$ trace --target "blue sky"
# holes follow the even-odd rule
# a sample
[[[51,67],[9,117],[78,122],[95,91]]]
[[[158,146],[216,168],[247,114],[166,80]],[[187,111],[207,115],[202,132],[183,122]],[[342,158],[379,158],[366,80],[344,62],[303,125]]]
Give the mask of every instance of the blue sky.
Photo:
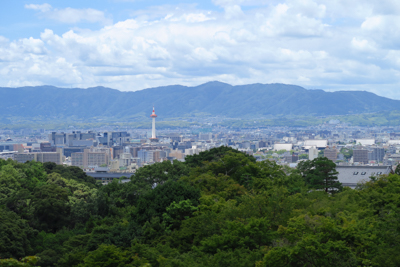
[[[78,23],[68,23],[58,22],[40,15],[40,12],[36,12],[31,9],[25,8],[25,5],[35,4],[36,5],[48,4],[55,8],[62,9],[68,8],[81,9],[95,9],[104,12],[105,17],[112,19],[115,22],[122,21],[131,18],[136,11],[144,10],[153,7],[169,5],[175,6],[184,5],[191,5],[195,2],[187,0],[162,1],[158,0],[110,0],[80,1],[76,0],[62,1],[58,0],[54,1],[22,1],[15,0],[11,1],[3,1],[1,5],[0,14],[0,35],[4,36],[12,40],[29,37],[39,38],[42,31],[50,26],[55,33],[61,34],[77,26],[93,30],[101,28],[102,25],[82,22]],[[215,5],[210,1],[200,1],[194,4],[199,8],[204,8],[210,10],[217,10],[222,8]]]
[[[171,1],[132,0],[62,1],[16,1],[2,1],[0,12],[0,86],[8,87],[31,86],[48,84],[63,87],[91,87],[100,85],[127,91],[172,84],[195,85],[214,80],[235,84],[264,83],[283,83],[299,85],[309,89],[342,90],[365,90],[387,97],[400,99],[400,31],[400,1],[348,0],[230,0],[194,1],[179,0]]]

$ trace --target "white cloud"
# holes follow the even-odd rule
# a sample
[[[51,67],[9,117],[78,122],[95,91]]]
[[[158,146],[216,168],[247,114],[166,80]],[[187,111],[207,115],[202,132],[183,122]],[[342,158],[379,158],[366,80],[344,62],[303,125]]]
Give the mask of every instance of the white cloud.
[[[62,23],[75,24],[81,22],[87,22],[94,23],[98,22],[104,24],[111,24],[113,21],[105,16],[104,12],[94,9],[89,8],[85,9],[76,9],[68,7],[63,9],[54,8],[46,3],[41,5],[33,4],[26,4],[25,8],[29,9],[38,10],[42,16]]]
[[[212,2],[216,5],[224,7],[238,5],[255,6],[264,5],[265,5],[269,2],[266,0],[213,0]]]
[[[78,86],[85,87],[102,85],[123,90],[136,90],[148,87],[170,84],[194,85],[212,80],[218,80],[234,84],[284,82],[312,88],[352,90],[361,89],[400,99],[400,92],[394,89],[400,85],[400,34],[397,30],[399,26],[400,5],[395,1],[389,0],[384,3],[374,0],[357,1],[297,0],[246,1],[242,0],[215,0],[214,3],[220,7],[219,11],[211,10],[201,10],[192,5],[186,6],[160,6],[134,12],[134,18],[107,25],[95,31],[70,30],[59,35],[49,27],[41,33],[40,38],[29,38],[13,41],[0,37],[0,85],[26,85],[49,84],[61,86]],[[106,18],[103,12],[92,9],[58,9],[44,5],[27,5],[26,8],[37,10],[41,16],[64,22],[78,23],[84,21],[105,23]]]
[[[6,38],[2,36],[0,36],[0,45],[2,43],[6,43],[10,41]]]
[[[50,4],[44,3],[46,4],[40,4],[42,5],[36,4],[27,4],[26,3],[25,8],[29,9],[38,10],[42,12],[47,12],[51,10],[52,10],[52,6]]]

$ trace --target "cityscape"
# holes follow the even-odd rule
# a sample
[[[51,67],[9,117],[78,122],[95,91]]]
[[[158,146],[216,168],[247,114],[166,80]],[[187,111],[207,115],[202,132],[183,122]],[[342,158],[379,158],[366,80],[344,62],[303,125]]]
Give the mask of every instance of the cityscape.
[[[194,155],[217,147],[226,146],[255,157],[259,161],[272,160],[279,165],[295,168],[300,161],[311,160],[323,156],[336,163],[339,174],[339,181],[348,186],[354,187],[360,182],[368,180],[372,175],[388,174],[395,170],[400,160],[400,127],[360,127],[347,125],[337,120],[332,120],[328,123],[322,125],[310,127],[269,127],[249,129],[232,129],[215,124],[207,128],[186,128],[174,130],[166,129],[156,131],[156,116],[154,108],[149,118],[152,122],[152,129],[127,129],[123,131],[113,131],[109,129],[94,129],[89,131],[75,130],[68,130],[55,132],[41,129],[36,130],[0,131],[0,158],[14,160],[21,163],[28,161],[51,162],[67,166],[75,166],[81,168],[89,175],[105,184],[122,177],[128,178],[135,173],[138,168],[158,162],[176,160],[184,162],[186,156]]]
[[[319,0],[148,0],[102,0],[90,1],[68,0],[1,0],[0,18],[0,266],[15,267],[362,267],[400,267],[400,44],[400,0],[335,1]]]

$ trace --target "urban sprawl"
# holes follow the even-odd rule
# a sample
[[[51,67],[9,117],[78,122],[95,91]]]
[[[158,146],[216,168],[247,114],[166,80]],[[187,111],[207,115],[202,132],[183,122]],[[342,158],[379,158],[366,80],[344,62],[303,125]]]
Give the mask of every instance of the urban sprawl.
[[[194,127],[176,130],[170,130],[166,129],[156,132],[156,115],[154,109],[151,115],[152,123],[152,129],[145,130],[131,129],[117,130],[107,127],[86,131],[71,129],[60,132],[53,131],[24,129],[16,131],[6,130],[0,131],[0,158],[13,160],[23,163],[27,161],[52,162],[69,166],[76,166],[81,168],[89,175],[105,184],[117,178],[121,178],[125,182],[140,167],[162,161],[184,161],[186,156],[196,154],[216,147],[227,146],[254,156],[258,161],[271,160],[295,169],[299,161],[306,160],[312,160],[318,157],[325,157],[336,163],[336,169],[339,173],[338,178],[343,185],[353,187],[371,177],[389,173],[394,170],[400,160],[400,127],[358,127],[346,125],[336,121],[313,127],[272,127],[252,129],[235,129],[222,127],[214,124],[207,128]]]

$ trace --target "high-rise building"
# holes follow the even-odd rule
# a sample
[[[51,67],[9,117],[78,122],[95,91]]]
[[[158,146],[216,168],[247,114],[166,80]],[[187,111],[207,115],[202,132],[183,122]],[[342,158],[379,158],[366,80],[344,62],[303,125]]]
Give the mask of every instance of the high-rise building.
[[[125,131],[121,132],[112,132],[111,135],[111,142],[115,145],[119,146],[123,146],[125,144],[123,143],[128,143],[130,139],[130,134]]]
[[[309,160],[312,160],[318,157],[318,149],[314,146],[315,147],[310,147],[309,150]]]
[[[154,162],[154,151],[152,150],[145,150],[143,149],[138,151],[138,158],[140,158],[142,162],[148,162],[146,163],[153,162]]]
[[[49,141],[53,146],[57,145],[61,145],[68,144],[67,141],[67,134],[66,134],[63,132],[59,133],[55,132],[51,132],[53,133],[49,134]]]
[[[383,159],[385,155],[385,151],[384,148],[376,147],[375,146],[372,150],[371,156],[370,160],[373,160],[379,162],[383,162]]]

